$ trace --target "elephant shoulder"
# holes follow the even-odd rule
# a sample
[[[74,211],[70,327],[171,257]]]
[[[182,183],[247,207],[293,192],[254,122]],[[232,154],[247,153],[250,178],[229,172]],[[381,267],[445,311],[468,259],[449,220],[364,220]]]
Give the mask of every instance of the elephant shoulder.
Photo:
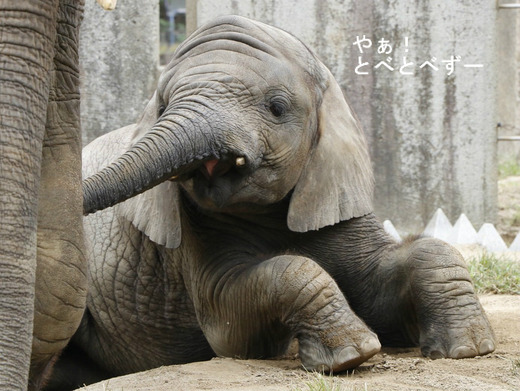
[[[131,145],[135,130],[137,124],[132,124],[110,132],[103,135],[95,139],[83,148],[82,154],[83,164],[82,162],[83,178],[87,178],[100,170],[109,164],[126,151]]]

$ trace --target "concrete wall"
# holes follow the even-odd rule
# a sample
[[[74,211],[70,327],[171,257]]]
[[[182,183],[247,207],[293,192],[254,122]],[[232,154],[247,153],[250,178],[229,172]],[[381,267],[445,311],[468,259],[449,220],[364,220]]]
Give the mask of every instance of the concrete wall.
[[[381,219],[391,219],[399,229],[409,232],[419,232],[437,208],[441,207],[453,222],[463,211],[477,227],[485,221],[495,221],[497,194],[496,136],[496,87],[500,61],[496,57],[497,13],[495,0],[423,0],[417,1],[395,0],[289,0],[277,2],[264,0],[188,0],[187,12],[196,11],[196,24],[200,25],[219,14],[238,14],[266,22],[291,32],[313,48],[336,77],[360,118],[369,140],[376,178],[375,209]],[[358,63],[358,49],[352,43],[362,34],[372,39],[373,46],[363,54],[362,62],[368,61],[371,67],[389,56],[377,53],[377,41],[383,38],[394,44],[392,65],[399,67],[404,56],[415,64],[414,75],[402,75],[398,71],[390,72],[383,68],[362,68],[369,71],[369,75],[357,75],[354,70]],[[453,56],[461,56],[452,75],[448,75],[443,62]],[[416,68],[425,61],[431,61],[439,70]],[[464,68],[463,63],[482,64],[483,68]],[[409,39],[406,49],[405,36]]]
[[[136,121],[156,87],[158,73],[159,49],[159,11],[158,2],[130,0],[119,1],[114,11],[104,11],[95,0],[85,2],[85,13],[80,35],[81,93],[81,108],[83,135],[83,146],[98,136]]]
[[[496,57],[499,62],[497,69],[497,120],[500,125],[497,129],[498,136],[520,136],[520,132],[518,124],[520,124],[520,113],[517,109],[518,104],[519,88],[518,81],[517,56],[520,56],[520,48],[517,49],[517,45],[520,44],[520,31],[518,31],[518,18],[520,18],[520,10],[516,9],[499,9],[497,17],[497,53]],[[503,162],[520,161],[520,141],[498,141],[498,161]]]

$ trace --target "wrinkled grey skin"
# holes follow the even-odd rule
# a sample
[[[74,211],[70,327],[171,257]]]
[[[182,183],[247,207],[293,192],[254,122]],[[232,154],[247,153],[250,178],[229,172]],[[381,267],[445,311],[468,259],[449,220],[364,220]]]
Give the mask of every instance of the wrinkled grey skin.
[[[54,363],[77,329],[85,312],[87,292],[87,266],[83,220],[83,198],[82,189],[78,51],[79,29],[83,11],[83,1],[71,0],[0,0],[0,390],[39,390],[51,375]]]
[[[302,43],[283,31],[240,17],[222,17],[199,29],[181,46],[159,81],[158,89],[139,122],[99,138],[84,149],[84,177],[85,213],[102,210],[85,218],[85,228],[89,242],[89,287],[88,308],[70,351],[85,360],[86,355],[101,368],[100,376],[119,375],[163,365],[208,359],[215,355],[245,358],[274,357],[284,352],[292,338],[298,338],[300,355],[304,368],[336,372],[357,366],[378,352],[381,344],[393,346],[420,345],[424,356],[460,358],[486,354],[494,350],[494,335],[473,288],[461,254],[443,242],[428,238],[412,238],[398,245],[385,232],[372,213],[372,175],[366,144],[358,123],[331,74]],[[131,199],[130,189],[150,189]],[[101,210],[125,199],[125,203]]]
[[[79,110],[78,32],[83,6],[81,1],[40,1],[6,0],[0,2],[0,257],[0,390],[38,390],[50,373],[54,361],[77,329],[86,305],[86,262],[82,224],[81,153]]]

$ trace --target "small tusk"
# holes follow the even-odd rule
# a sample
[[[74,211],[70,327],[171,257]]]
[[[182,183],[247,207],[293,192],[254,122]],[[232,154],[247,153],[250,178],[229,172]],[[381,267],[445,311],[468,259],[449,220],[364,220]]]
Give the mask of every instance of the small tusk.
[[[114,10],[116,6],[117,0],[97,0],[98,4],[100,4],[103,9],[106,10]]]
[[[180,177],[177,175],[173,175],[173,176],[169,178],[169,181],[175,181]]]
[[[246,161],[244,157],[237,157],[235,163],[237,167],[240,167],[245,165],[246,163]]]

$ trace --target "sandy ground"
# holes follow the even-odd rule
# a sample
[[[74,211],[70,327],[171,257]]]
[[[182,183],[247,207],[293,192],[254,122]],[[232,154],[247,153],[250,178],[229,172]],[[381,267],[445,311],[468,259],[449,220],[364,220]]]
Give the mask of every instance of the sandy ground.
[[[355,370],[326,380],[329,384],[337,386],[340,390],[351,391],[363,390],[376,391],[448,390],[453,391],[520,391],[520,296],[494,295],[481,296],[481,300],[494,328],[498,344],[496,351],[489,355],[472,359],[454,360],[450,359],[432,360],[422,357],[418,349],[396,350],[385,349]],[[114,391],[153,390],[157,391],[240,390],[264,391],[279,390],[309,390],[308,382],[312,381],[317,375],[304,372],[297,358],[280,360],[237,360],[226,358],[216,358],[211,361],[157,368],[149,371],[109,380],[80,389],[84,391]]]
[[[419,390],[430,391],[436,390],[449,391],[520,391],[520,296],[487,295],[480,298],[494,328],[498,345],[496,351],[489,355],[472,359],[454,360],[450,359],[432,360],[422,357],[418,349],[396,350],[385,349],[352,372],[325,378],[325,382],[334,387],[334,391],[415,391]],[[210,361],[165,367],[109,380],[80,389],[84,391],[113,391],[152,390],[156,391],[235,390],[267,391],[276,390],[305,391],[310,390],[308,383],[315,381],[317,375],[304,372],[299,361],[295,356],[287,359],[277,360],[237,360],[226,358],[216,358]],[[497,227],[509,244],[520,229],[520,177],[511,177],[499,182],[499,220]],[[461,248],[461,252],[467,257],[481,250],[477,248]]]

